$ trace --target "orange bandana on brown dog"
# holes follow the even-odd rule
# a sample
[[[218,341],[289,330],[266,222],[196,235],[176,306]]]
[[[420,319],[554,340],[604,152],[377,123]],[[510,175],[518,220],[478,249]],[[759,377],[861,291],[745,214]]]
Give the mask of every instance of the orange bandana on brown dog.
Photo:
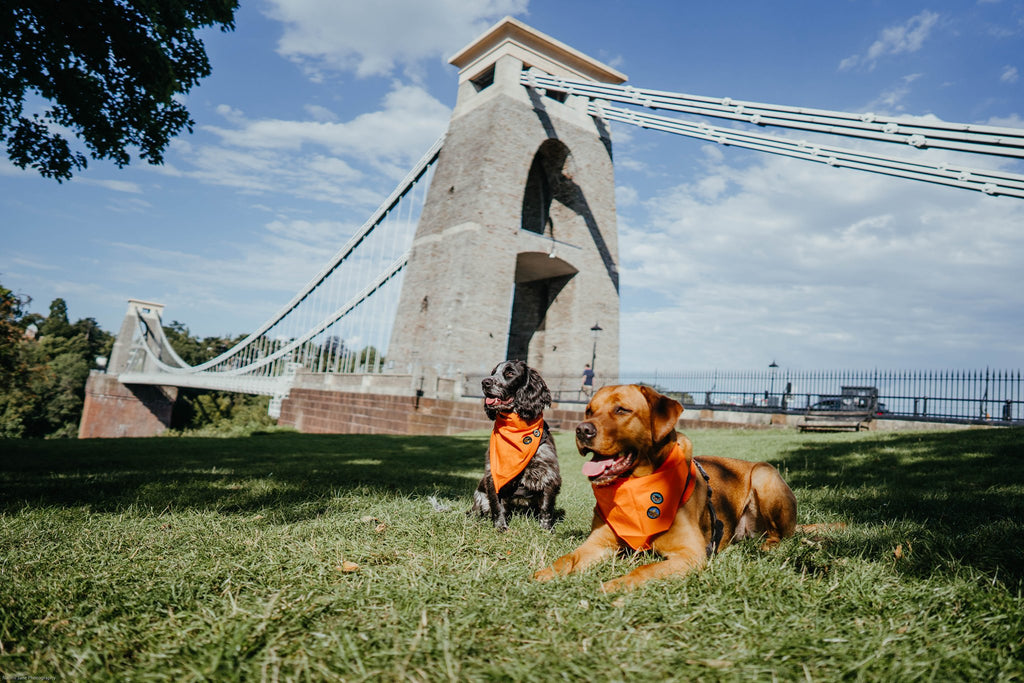
[[[697,474],[695,461],[691,459],[689,468],[685,468],[685,457],[682,447],[677,443],[659,469],[647,476],[622,479],[616,483],[601,487],[593,486],[598,508],[601,514],[617,536],[636,551],[650,549],[653,537],[667,530],[673,523],[679,506],[685,504],[694,490]]]
[[[503,486],[517,476],[526,466],[536,453],[542,440],[544,424],[543,415],[539,415],[534,421],[527,423],[515,413],[498,413],[490,439],[489,457],[492,477],[496,491],[500,491]]]

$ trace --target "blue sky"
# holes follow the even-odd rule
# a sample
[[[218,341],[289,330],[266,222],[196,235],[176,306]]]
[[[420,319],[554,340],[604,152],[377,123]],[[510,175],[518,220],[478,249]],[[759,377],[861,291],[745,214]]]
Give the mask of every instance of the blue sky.
[[[446,59],[503,16],[510,15],[624,72],[635,87],[772,103],[1024,128],[1024,2],[1009,0],[928,3],[854,0],[720,3],[488,0],[383,0],[367,4],[329,0],[253,0],[240,8],[234,33],[204,33],[214,72],[185,98],[197,127],[174,142],[161,168],[136,160],[126,169],[95,161],[72,181],[60,185],[0,161],[0,284],[33,297],[33,310],[44,313],[53,297],[66,298],[72,319],[90,317],[116,332],[130,296],[165,303],[165,321],[180,320],[199,336],[245,333],[255,328],[298,290],[350,236],[445,128],[456,96],[457,72]],[[775,359],[784,368],[1019,368],[1024,366],[1024,201],[839,169],[614,125],[622,305],[621,370],[762,369]],[[1022,163],[983,157],[965,164],[1024,173]],[[948,158],[934,150],[922,153],[928,161]],[[864,143],[829,140],[850,148]]]

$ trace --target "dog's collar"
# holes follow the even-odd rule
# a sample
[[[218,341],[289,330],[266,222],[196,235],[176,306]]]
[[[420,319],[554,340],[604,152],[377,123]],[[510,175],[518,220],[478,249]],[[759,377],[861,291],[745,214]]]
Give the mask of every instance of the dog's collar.
[[[489,459],[492,479],[497,493],[502,487],[521,473],[536,453],[542,440],[544,425],[543,413],[539,415],[535,420],[528,422],[514,412],[499,412],[496,417],[489,444]]]
[[[593,486],[598,510],[617,536],[636,551],[650,549],[654,537],[670,528],[680,507],[689,500],[695,488],[699,468],[692,458],[687,468],[685,452],[677,442],[656,472],[646,476],[625,478],[606,486]]]

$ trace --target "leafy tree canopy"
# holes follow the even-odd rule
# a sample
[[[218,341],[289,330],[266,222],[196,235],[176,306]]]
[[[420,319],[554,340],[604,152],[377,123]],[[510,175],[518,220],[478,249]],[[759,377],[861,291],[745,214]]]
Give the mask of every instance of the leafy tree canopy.
[[[40,335],[47,336],[57,336],[64,337],[69,336],[72,329],[67,316],[67,305],[64,299],[58,298],[51,301],[49,315],[41,325],[39,331]]]
[[[16,294],[0,284],[0,438],[37,437],[74,437],[77,433],[83,405],[85,383],[98,355],[109,355],[114,339],[112,335],[102,330],[93,318],[85,318],[69,324],[67,303],[61,297],[51,302],[49,315],[45,318],[27,312],[30,297]],[[39,322],[37,335],[26,334],[26,328]]]
[[[0,140],[6,143],[9,159],[20,168],[33,167],[42,175],[61,182],[87,166],[86,155],[74,150],[66,137],[69,133],[82,140],[94,159],[110,159],[121,168],[130,162],[130,147],[151,164],[161,164],[168,141],[186,128],[190,133],[194,122],[177,95],[186,93],[211,71],[204,44],[194,33],[205,26],[219,25],[223,31],[233,30],[238,0],[10,0],[0,5]]]
[[[21,323],[30,300],[26,297],[20,296],[0,285],[0,392],[5,392],[9,387],[13,377],[24,371],[24,361],[20,347],[23,340],[25,331]]]
[[[202,339],[192,335],[188,327],[179,321],[173,321],[168,325],[163,326],[164,333],[169,343],[182,360],[193,366],[207,361],[225,352],[248,335],[240,335],[234,338],[226,337],[206,337]]]

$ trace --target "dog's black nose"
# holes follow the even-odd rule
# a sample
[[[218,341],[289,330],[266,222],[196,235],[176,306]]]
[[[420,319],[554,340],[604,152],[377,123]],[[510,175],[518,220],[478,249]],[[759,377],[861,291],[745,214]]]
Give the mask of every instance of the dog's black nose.
[[[588,441],[594,438],[597,433],[596,427],[591,422],[583,422],[578,425],[576,429],[576,437],[583,441]]]
[[[481,381],[481,385],[484,390],[490,389],[494,382],[494,380],[490,377],[486,377]]]

